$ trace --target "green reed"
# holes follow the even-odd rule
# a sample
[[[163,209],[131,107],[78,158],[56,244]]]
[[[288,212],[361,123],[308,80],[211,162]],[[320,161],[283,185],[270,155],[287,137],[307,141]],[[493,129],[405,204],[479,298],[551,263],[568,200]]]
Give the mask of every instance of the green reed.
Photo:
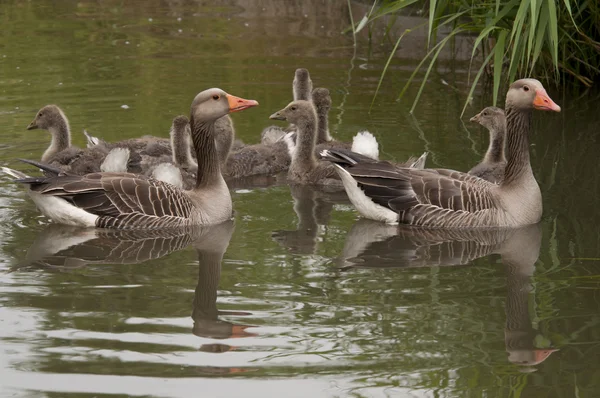
[[[474,38],[470,62],[476,64],[482,60],[473,80],[463,109],[463,113],[480,79],[484,76],[493,79],[493,104],[496,105],[501,85],[511,82],[517,77],[535,77],[548,83],[573,82],[589,87],[600,79],[600,3],[596,0],[573,1],[567,0],[386,0],[380,2],[376,0],[367,14],[358,22],[351,21],[353,35],[383,16],[396,14],[404,9],[420,7],[428,17],[426,24],[428,28],[428,52],[419,64],[399,94],[400,99],[417,74],[428,61],[425,75],[411,109],[412,113],[418,102],[420,95],[442,49],[450,43],[456,35],[472,34]],[[376,96],[399,43],[411,30],[407,30],[399,36],[381,75]],[[438,40],[438,31],[449,26],[451,32]],[[386,31],[389,32],[393,17]]]

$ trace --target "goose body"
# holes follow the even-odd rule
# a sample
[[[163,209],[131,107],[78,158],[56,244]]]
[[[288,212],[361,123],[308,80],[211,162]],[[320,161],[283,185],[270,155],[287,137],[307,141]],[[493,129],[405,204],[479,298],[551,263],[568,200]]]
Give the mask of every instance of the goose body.
[[[337,174],[335,168],[332,164],[318,161],[315,155],[315,147],[317,128],[317,116],[315,108],[311,102],[303,100],[298,100],[290,103],[283,109],[271,115],[271,119],[288,121],[296,126],[297,130],[297,146],[293,153],[290,167],[288,173],[288,180],[295,183],[317,185],[338,185],[342,187]]]
[[[69,121],[63,111],[56,105],[46,105],[39,110],[32,122],[28,125],[27,130],[41,129],[46,130],[51,134],[51,143],[41,157],[41,161],[68,172],[76,174],[84,174],[92,172],[100,171],[100,165],[110,151],[103,148],[83,149],[78,148],[71,145],[71,134]]]
[[[29,186],[31,196],[43,213],[57,222],[73,225],[123,229],[154,229],[184,226],[217,224],[232,217],[232,204],[228,188],[221,174],[214,139],[214,128],[215,120],[229,113],[243,110],[258,105],[256,101],[243,99],[230,95],[219,89],[213,88],[199,93],[192,102],[190,122],[194,146],[199,164],[196,185],[192,190],[185,191],[163,181],[128,173],[93,173],[81,176],[64,173],[60,170],[37,162],[25,161],[44,170],[47,176],[41,177],[23,178],[16,180]]]
[[[444,169],[426,169],[422,170],[396,167],[388,162],[365,161],[349,151],[325,150],[322,154],[323,158],[335,164],[351,201],[359,212],[365,217],[393,224],[400,223],[433,227],[456,228],[483,227],[517,227],[536,223],[540,220],[542,212],[541,193],[530,166],[528,137],[533,109],[560,111],[560,107],[551,100],[540,82],[534,79],[521,79],[511,84],[506,100],[507,146],[507,162],[502,183],[498,185],[466,173]]]
[[[504,144],[506,132],[506,119],[504,110],[496,107],[487,107],[469,120],[472,122],[476,122],[489,129],[490,140],[488,149],[482,161],[471,169],[468,173],[494,183],[500,183],[504,176],[504,172],[506,165],[506,160]]]

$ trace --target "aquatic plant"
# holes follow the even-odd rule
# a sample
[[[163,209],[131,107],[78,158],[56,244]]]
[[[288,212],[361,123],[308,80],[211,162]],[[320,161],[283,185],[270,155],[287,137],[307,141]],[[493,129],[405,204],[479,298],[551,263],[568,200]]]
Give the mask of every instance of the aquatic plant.
[[[472,64],[479,55],[483,58],[473,79],[463,112],[478,82],[484,74],[493,78],[493,104],[496,105],[501,85],[513,81],[519,76],[533,76],[543,81],[556,83],[572,80],[590,88],[600,77],[600,5],[596,0],[575,1],[567,0],[432,0],[385,0],[379,3],[375,0],[368,13],[358,22],[351,21],[353,35],[383,16],[397,14],[400,10],[419,8],[428,18],[426,24],[428,28],[428,52],[418,65],[400,93],[399,98],[403,96],[417,73],[428,60],[430,61],[410,112],[415,109],[425,84],[442,49],[452,42],[456,35],[473,34],[474,38],[471,56]],[[400,42],[411,30],[406,30],[398,38],[381,75],[378,90]],[[441,37],[441,28],[450,29],[449,33]],[[394,21],[393,17],[387,28],[388,33]]]

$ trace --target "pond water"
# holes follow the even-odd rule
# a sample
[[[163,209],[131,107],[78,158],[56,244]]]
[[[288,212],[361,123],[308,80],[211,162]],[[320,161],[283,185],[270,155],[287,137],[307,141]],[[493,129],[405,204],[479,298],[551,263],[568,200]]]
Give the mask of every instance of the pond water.
[[[564,110],[559,114],[537,113],[531,141],[532,165],[545,199],[542,223],[520,230],[480,234],[418,234],[361,219],[346,200],[308,189],[281,186],[232,188],[236,219],[232,223],[180,233],[155,235],[86,230],[55,225],[40,215],[21,187],[2,176],[0,188],[0,396],[57,397],[142,396],[181,397],[197,396],[380,397],[600,397],[600,214],[598,210],[600,131],[597,93],[577,92],[563,86],[548,88],[551,96]],[[207,1],[147,1],[136,4],[110,1],[7,1],[0,6],[0,164],[27,170],[16,158],[39,159],[50,139],[45,131],[24,129],[42,105],[58,103],[70,118],[74,144],[84,146],[83,128],[110,141],[147,134],[166,136],[173,116],[187,114],[194,94],[215,85],[237,96],[259,100],[260,106],[233,116],[239,138],[256,143],[271,114],[291,101],[291,83],[296,67],[308,67],[315,86],[328,87],[332,94],[331,129],[336,138],[348,140],[361,128],[378,136],[384,158],[402,159],[429,150],[429,166],[466,170],[479,161],[487,146],[487,133],[467,120],[491,101],[483,91],[477,91],[463,118],[459,117],[468,89],[468,52],[453,60],[446,54],[424,90],[415,113],[408,113],[419,86],[413,85],[401,101],[395,99],[425,50],[422,31],[404,39],[370,112],[369,108],[391,47],[380,29],[359,34],[355,51],[352,36],[340,33],[349,25],[347,2],[251,0]],[[423,22],[416,16],[396,20],[399,31]],[[355,18],[360,18],[369,6],[352,3]]]

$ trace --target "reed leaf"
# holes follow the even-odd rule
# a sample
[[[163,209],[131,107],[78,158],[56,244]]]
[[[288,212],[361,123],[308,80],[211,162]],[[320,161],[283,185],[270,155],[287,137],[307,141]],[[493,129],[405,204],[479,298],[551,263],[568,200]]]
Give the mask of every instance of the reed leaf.
[[[496,106],[497,102],[498,95],[502,74],[502,65],[504,57],[505,49],[505,43],[508,32],[507,30],[503,30],[499,35],[497,42],[494,49],[494,71],[493,80],[494,84],[493,95],[493,105]]]
[[[489,63],[493,61],[493,103],[497,103],[502,82],[513,82],[517,75],[536,77],[558,83],[561,78],[573,79],[587,86],[600,81],[600,32],[597,25],[600,18],[600,7],[593,1],[574,2],[570,0],[484,0],[479,2],[460,0],[421,0],[423,8],[426,13],[428,51],[419,63],[397,97],[402,98],[417,74],[422,68],[426,60],[430,60],[410,112],[415,109],[421,94],[442,49],[451,37],[463,32],[476,32],[471,53],[471,64],[479,55],[477,49],[482,49],[483,63],[470,87],[467,103]],[[395,13],[419,2],[418,0],[383,0],[375,10],[372,6],[368,13],[369,23],[384,15]],[[393,55],[389,56],[376,91],[377,96],[385,74],[393,61]],[[450,32],[438,42],[437,37],[441,27],[450,27]],[[492,52],[488,54],[486,50],[490,44],[494,44]],[[397,41],[391,54],[396,53],[398,45]],[[402,39],[409,32],[405,31],[400,35]],[[359,22],[361,29],[365,25]]]
[[[385,65],[381,75],[374,95],[371,103],[369,111],[371,111],[380,88],[388,68],[398,47],[399,46],[400,42],[405,35],[411,31],[407,29],[403,33],[398,39],[392,51],[391,52]]]
[[[487,65],[494,54],[494,53],[495,52],[491,51],[484,61],[484,63],[479,69],[472,84],[466,100],[460,115],[462,117],[469,103],[469,100],[472,96],[476,86],[485,68],[485,65]]]

